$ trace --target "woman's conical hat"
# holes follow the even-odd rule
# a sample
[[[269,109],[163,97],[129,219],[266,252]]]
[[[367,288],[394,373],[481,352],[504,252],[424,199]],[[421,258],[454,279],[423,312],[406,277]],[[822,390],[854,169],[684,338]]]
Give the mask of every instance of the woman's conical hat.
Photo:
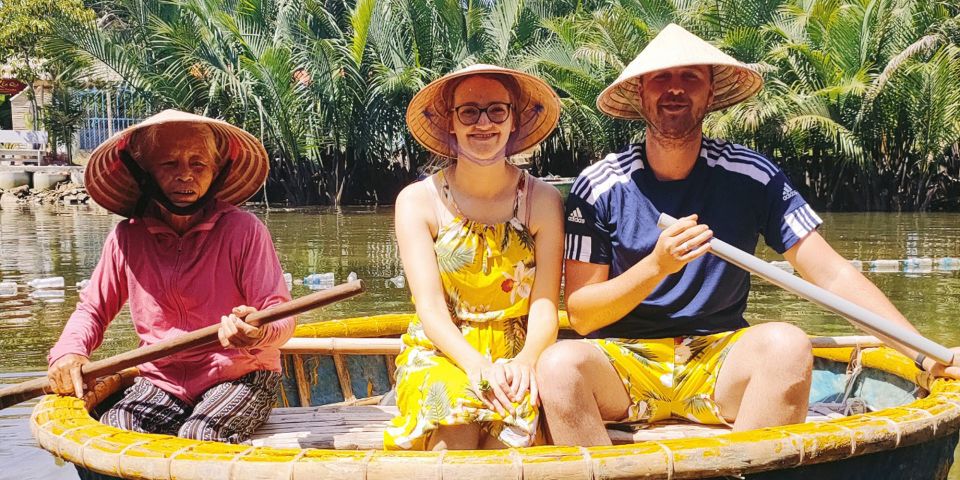
[[[517,130],[512,133],[506,154],[508,156],[526,151],[543,141],[554,129],[558,123],[560,112],[560,101],[554,90],[542,80],[534,76],[518,71],[492,65],[476,64],[448,74],[432,82],[419,91],[410,102],[406,114],[406,122],[413,137],[428,150],[438,155],[453,158],[457,157],[450,131],[450,117],[454,105],[448,105],[444,95],[444,88],[451,80],[477,74],[498,74],[511,76],[519,84],[520,96],[513,110],[519,117]]]
[[[219,151],[228,152],[232,162],[230,171],[221,188],[215,194],[216,198],[235,205],[241,204],[257,192],[265,182],[269,169],[268,156],[262,143],[251,134],[226,122],[175,110],[165,110],[114,135],[95,149],[86,167],[84,182],[87,192],[95,202],[111,212],[127,217],[132,215],[141,193],[136,181],[121,159],[120,152],[126,148],[134,132],[150,126],[178,123],[191,123],[207,125],[214,133]],[[150,160],[137,158],[137,162],[145,171]]]

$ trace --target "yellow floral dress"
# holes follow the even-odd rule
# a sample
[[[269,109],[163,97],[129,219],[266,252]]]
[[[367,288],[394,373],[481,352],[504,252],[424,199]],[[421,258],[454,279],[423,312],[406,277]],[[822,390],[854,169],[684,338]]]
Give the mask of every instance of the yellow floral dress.
[[[440,226],[434,246],[447,305],[452,319],[459,327],[465,339],[479,352],[493,362],[510,360],[521,351],[525,339],[529,299],[536,269],[533,238],[526,226],[516,217],[527,181],[525,172],[519,182],[513,218],[506,223],[488,225],[464,218],[453,201],[441,171],[437,179],[441,190],[458,214],[453,220]],[[427,337],[419,320],[414,320],[402,338],[403,348],[396,361],[398,415],[384,432],[385,449],[425,450],[430,436],[441,425],[447,426],[480,423],[482,430],[510,447],[530,446],[535,438],[539,417],[538,409],[530,405],[528,396],[514,406],[517,413],[505,417],[485,407],[464,371],[448,357],[436,349]]]

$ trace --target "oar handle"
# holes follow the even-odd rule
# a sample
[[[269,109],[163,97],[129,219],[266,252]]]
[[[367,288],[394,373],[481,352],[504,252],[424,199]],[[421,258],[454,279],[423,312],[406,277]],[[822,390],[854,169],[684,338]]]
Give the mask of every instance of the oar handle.
[[[711,253],[743,269],[846,318],[852,323],[869,333],[889,339],[946,365],[951,365],[954,357],[953,351],[915,332],[906,329],[881,316],[814,284],[772,265],[717,238],[709,240],[711,247]],[[662,212],[657,223],[660,228],[665,228],[675,223],[678,219]]]
[[[171,339],[166,340],[107,358],[88,363],[82,366],[81,371],[85,382],[130,367],[145,363],[218,340],[218,331],[221,325],[217,323]],[[249,315],[245,318],[245,322],[258,327],[266,324],[336,302],[359,294],[365,290],[361,279],[332,287],[332,288],[312,293]],[[0,390],[0,409],[49,392],[49,380],[44,377],[25,382]]]

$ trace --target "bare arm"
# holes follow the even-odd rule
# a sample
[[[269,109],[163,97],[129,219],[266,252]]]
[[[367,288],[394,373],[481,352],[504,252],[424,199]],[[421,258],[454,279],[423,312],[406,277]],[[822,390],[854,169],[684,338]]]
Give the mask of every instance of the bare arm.
[[[465,340],[449,314],[441,283],[439,269],[433,247],[437,221],[432,206],[434,201],[425,182],[418,182],[405,188],[396,199],[395,228],[402,264],[415,302],[416,312],[428,337],[435,346],[468,373],[478,371],[491,363]]]
[[[873,283],[853,267],[826,242],[818,232],[814,231],[802,239],[785,252],[784,256],[804,278],[817,285],[881,316],[911,331],[918,331]],[[924,368],[937,376],[947,376],[960,379],[960,356],[955,353],[953,366],[946,367],[929,358],[924,361]],[[908,357],[915,358],[917,352],[893,342],[886,342]]]
[[[513,373],[513,379],[511,392],[515,402],[529,389],[532,405],[538,404],[538,392],[532,369],[541,353],[556,340],[558,329],[558,310],[563,242],[563,210],[561,197],[556,189],[535,180],[531,187],[532,200],[531,205],[532,216],[530,221],[535,243],[536,271],[530,297],[530,309],[528,317],[527,334],[522,350],[511,363],[523,364],[521,369]]]
[[[694,215],[682,219],[662,232],[653,252],[619,276],[609,279],[609,265],[593,264],[571,260],[566,261],[566,276],[567,310],[571,325],[579,334],[584,335],[611,324],[621,319],[642,302],[665,277],[680,270],[684,265],[709,251],[709,243],[712,233],[706,225],[698,225]]]
[[[795,244],[784,253],[784,257],[789,261],[802,277],[815,284],[898,324],[912,331],[917,331],[914,327],[873,283],[853,267],[826,242],[818,232],[814,231]]]

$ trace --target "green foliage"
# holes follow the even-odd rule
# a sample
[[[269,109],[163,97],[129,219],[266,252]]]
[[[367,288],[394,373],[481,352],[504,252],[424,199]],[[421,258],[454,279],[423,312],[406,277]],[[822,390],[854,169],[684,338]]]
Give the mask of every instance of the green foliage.
[[[608,152],[643,138],[642,123],[613,120],[597,111],[595,98],[667,23],[677,22],[763,72],[766,88],[750,100],[707,117],[706,134],[728,138],[761,151],[783,166],[804,194],[818,206],[833,209],[956,209],[960,186],[960,80],[957,51],[960,40],[960,9],[955,2],[904,0],[346,0],[109,0],[96,4],[98,20],[67,24],[51,33],[59,39],[56,51],[107,65],[159,108],[172,107],[225,118],[262,137],[274,161],[269,187],[293,203],[392,202],[397,192],[431,159],[409,136],[404,121],[407,103],[420,88],[445,73],[478,62],[495,63],[538,74],[556,88],[564,106],[559,129],[533,153],[535,172],[573,175]],[[53,0],[19,0],[51,5]]]
[[[10,68],[14,76],[27,84],[26,94],[31,103],[32,119],[36,128],[46,128],[51,136],[50,144],[55,147],[60,142],[65,143],[69,149],[73,131],[80,121],[78,115],[79,105],[71,97],[71,90],[88,65],[69,57],[60,56],[55,53],[58,40],[57,32],[62,26],[94,19],[94,12],[85,8],[81,0],[3,0],[0,5],[0,63]],[[48,108],[42,109],[38,106],[34,88],[37,81],[42,79],[50,82],[52,86],[52,101]]]

